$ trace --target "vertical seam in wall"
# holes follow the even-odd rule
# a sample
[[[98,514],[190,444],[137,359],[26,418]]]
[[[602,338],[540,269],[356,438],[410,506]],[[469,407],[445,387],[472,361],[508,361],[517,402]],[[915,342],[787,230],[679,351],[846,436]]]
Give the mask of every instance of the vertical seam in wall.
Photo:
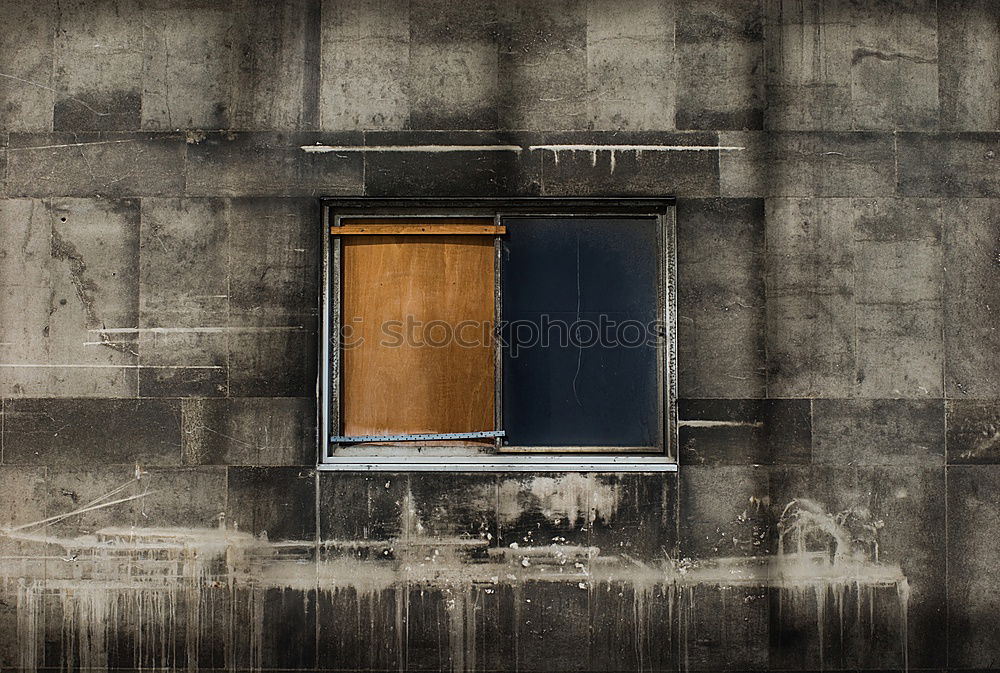
[[[320,99],[322,87],[322,0],[309,0],[306,11],[304,33],[304,64],[302,102],[301,115],[303,128],[307,130],[319,130],[321,126],[320,111]]]
[[[945,203],[943,199],[935,199],[939,209],[938,220],[939,236],[941,243],[940,272],[941,270],[940,287],[941,304],[939,308],[942,319],[940,326],[940,335],[942,351],[941,381],[940,382],[942,391],[941,395],[946,407],[949,398],[947,386],[947,335],[945,315],[946,291],[947,247],[945,239],[944,214]],[[947,441],[946,444],[946,457],[945,461],[947,465]]]
[[[770,368],[768,346],[769,348],[769,320],[768,281],[770,266],[770,257],[768,249],[768,197],[763,197],[762,202],[763,211],[762,252],[763,258],[761,266],[762,270],[762,289],[763,295],[761,299],[763,303],[763,338],[764,392],[763,397],[770,400]]]
[[[898,134],[898,130],[893,130],[893,147],[894,169],[894,191],[897,196],[900,195],[899,172]]]
[[[362,164],[362,180],[361,184],[363,196],[368,196],[367,172],[368,152],[362,150],[361,154]],[[368,145],[368,132],[365,130],[361,130],[361,147],[365,149]]]
[[[6,400],[1,398],[0,399],[0,465],[4,465],[4,446],[5,424]]]
[[[141,309],[142,289],[142,269],[143,265],[142,242],[143,226],[144,222],[143,207],[146,197],[137,198],[139,205],[138,250],[138,276],[136,280],[137,295],[137,327],[142,328],[142,313]],[[135,355],[136,359],[135,378],[135,399],[139,399],[141,394],[140,385],[142,341],[142,331],[136,332],[136,344]]]
[[[850,381],[851,398],[863,397],[858,378],[858,372],[861,360],[860,355],[860,344],[858,312],[858,283],[857,274],[859,254],[862,243],[857,240],[856,225],[853,221],[851,225],[850,238],[852,253],[852,304],[854,321],[854,341],[853,364]],[[847,203],[849,209],[854,208],[850,198]]]
[[[231,228],[232,214],[231,210],[232,204],[232,198],[225,198],[223,213],[226,241],[226,328],[232,328],[231,305],[232,250],[232,233]],[[231,379],[232,329],[227,329],[224,336],[226,353],[225,365],[226,383],[226,398],[231,398]]]
[[[314,468],[314,490],[315,538],[314,565],[314,578],[313,621],[315,637],[314,654],[314,670],[319,670],[319,656],[321,640],[319,612],[320,589],[319,582],[319,577],[321,545],[320,510],[320,478],[322,473]]]

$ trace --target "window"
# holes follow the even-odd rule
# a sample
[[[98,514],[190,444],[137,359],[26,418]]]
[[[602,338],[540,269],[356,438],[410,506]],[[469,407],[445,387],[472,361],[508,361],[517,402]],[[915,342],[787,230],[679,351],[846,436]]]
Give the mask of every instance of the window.
[[[673,470],[675,421],[673,202],[649,199],[532,199],[504,200],[410,199],[354,199],[325,201],[322,327],[320,466],[333,469],[590,470]]]

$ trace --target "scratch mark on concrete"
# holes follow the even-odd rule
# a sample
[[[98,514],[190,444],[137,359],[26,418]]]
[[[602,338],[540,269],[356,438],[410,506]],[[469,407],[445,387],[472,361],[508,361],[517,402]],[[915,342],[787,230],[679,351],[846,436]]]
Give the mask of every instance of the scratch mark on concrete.
[[[94,114],[100,116],[107,116],[111,114],[110,112],[101,112],[92,107],[82,100],[62,93],[55,88],[32,81],[6,73],[0,73],[0,77],[2,77],[25,84],[55,93],[59,97],[76,102]]]
[[[7,151],[26,151],[31,150],[56,149],[82,147],[104,145],[111,145],[138,142],[134,139],[122,139],[118,140],[114,140],[56,144],[20,147],[10,147]]]

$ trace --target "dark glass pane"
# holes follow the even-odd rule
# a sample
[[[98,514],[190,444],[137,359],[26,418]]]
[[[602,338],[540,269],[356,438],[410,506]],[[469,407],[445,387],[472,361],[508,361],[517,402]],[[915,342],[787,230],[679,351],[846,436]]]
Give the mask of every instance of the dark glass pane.
[[[508,445],[530,446],[656,446],[659,442],[658,386],[655,329],[657,314],[657,227],[655,218],[506,218],[507,233],[502,240],[503,427]]]

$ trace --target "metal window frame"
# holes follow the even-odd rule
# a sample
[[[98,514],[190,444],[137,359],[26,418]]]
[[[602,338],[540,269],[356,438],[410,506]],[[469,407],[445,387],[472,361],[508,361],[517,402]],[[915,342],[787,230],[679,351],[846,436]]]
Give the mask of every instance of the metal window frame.
[[[382,198],[322,198],[322,265],[320,271],[320,340],[317,388],[319,401],[318,470],[411,472],[415,471],[507,472],[528,471],[647,472],[676,471],[677,416],[676,403],[676,296],[675,199],[642,197]],[[633,447],[505,446],[498,437],[489,451],[475,447],[415,446],[403,443],[387,446],[355,446],[331,443],[330,438],[340,433],[340,350],[331,326],[341,322],[341,240],[330,232],[344,217],[401,218],[491,217],[498,225],[504,217],[648,217],[657,219],[658,317],[667,328],[657,347],[660,447]],[[502,351],[498,343],[495,352],[495,427],[502,430]],[[495,313],[498,323],[502,318],[502,280],[500,268],[500,236],[495,243]]]

